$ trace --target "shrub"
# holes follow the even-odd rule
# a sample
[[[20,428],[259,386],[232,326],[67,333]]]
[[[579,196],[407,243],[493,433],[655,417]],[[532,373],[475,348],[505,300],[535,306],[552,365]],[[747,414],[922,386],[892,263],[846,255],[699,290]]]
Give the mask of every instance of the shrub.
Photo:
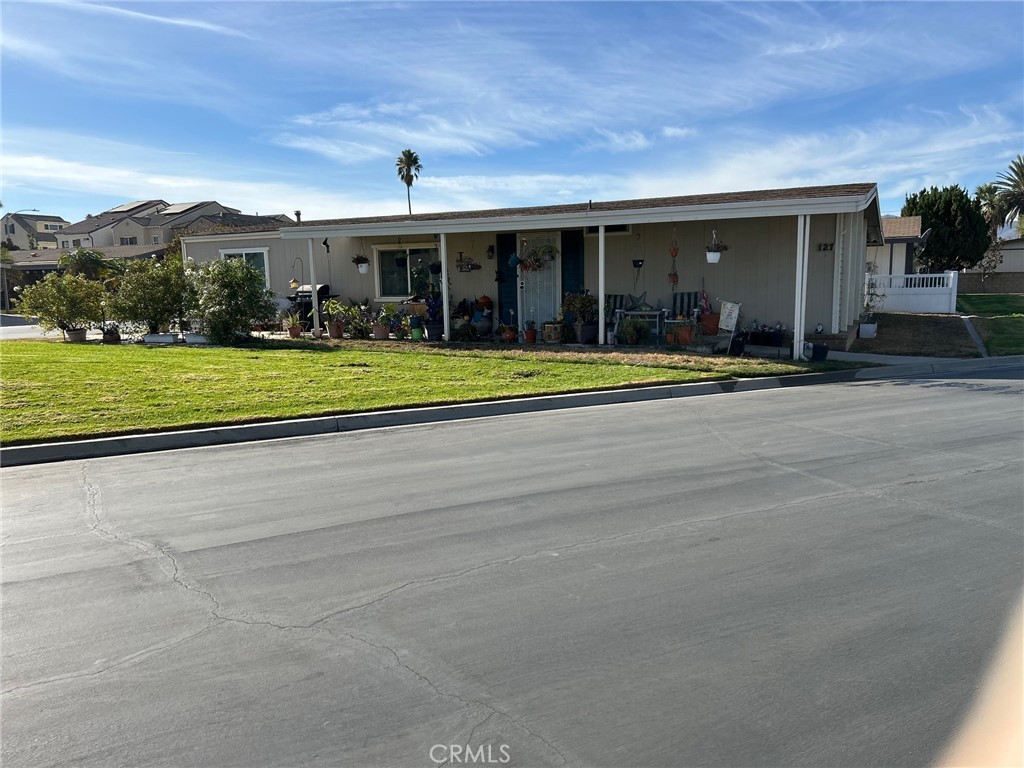
[[[649,325],[641,319],[634,317],[627,317],[620,323],[617,335],[617,339],[619,343],[627,345],[639,345],[646,341],[649,335],[650,329]]]
[[[163,261],[151,258],[132,261],[127,266],[111,302],[113,314],[119,320],[138,323],[148,328],[149,333],[158,333],[161,326],[167,326],[173,321],[182,318],[194,302],[194,295],[186,278],[182,263],[178,260]]]
[[[23,290],[17,307],[22,314],[38,316],[41,326],[48,330],[59,329],[63,331],[83,329],[101,321],[103,314],[104,289],[100,283],[88,280],[80,275],[50,273],[41,281]]]
[[[471,322],[465,322],[452,330],[452,340],[459,342],[475,342],[479,340],[479,334],[476,327]]]
[[[195,278],[198,311],[204,322],[210,340],[216,344],[231,344],[236,342],[239,336],[248,337],[254,323],[269,323],[275,318],[276,310],[273,293],[266,288],[263,273],[247,264],[242,259],[223,259],[202,264],[198,269]]]

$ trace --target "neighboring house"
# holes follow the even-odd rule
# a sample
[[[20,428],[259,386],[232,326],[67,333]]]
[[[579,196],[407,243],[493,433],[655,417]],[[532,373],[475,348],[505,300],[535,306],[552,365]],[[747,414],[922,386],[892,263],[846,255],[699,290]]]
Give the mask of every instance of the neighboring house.
[[[15,251],[10,254],[13,259],[12,269],[20,271],[24,278],[19,282],[23,285],[35,283],[47,274],[57,270],[60,259],[67,252],[66,248],[28,251]],[[150,257],[163,257],[165,246],[109,246],[99,249],[106,258],[116,261]]]
[[[262,264],[268,286],[281,297],[292,293],[289,282],[329,284],[333,294],[382,304],[400,301],[412,293],[413,268],[438,262],[445,300],[446,336],[453,302],[486,294],[495,300],[495,317],[502,322],[548,321],[557,317],[563,293],[586,289],[602,298],[608,295],[644,295],[651,306],[673,307],[674,294],[705,290],[715,307],[722,300],[742,303],[743,321],[781,322],[794,329],[798,343],[820,323],[830,333],[845,333],[861,315],[868,242],[885,244],[876,184],[854,184],[505,209],[300,222],[273,232],[241,232],[183,237],[183,255],[198,262],[235,257]],[[509,258],[546,243],[556,246],[559,256],[546,268],[522,274]],[[704,249],[715,234],[730,246],[716,265],[707,262]],[[371,268],[364,276],[350,261],[356,253],[368,256]],[[673,267],[679,278],[675,285],[667,278]],[[599,299],[603,323],[605,301]]]
[[[142,217],[168,207],[168,202],[161,200],[149,200],[127,203],[70,225],[62,230],[58,238],[58,249],[71,250],[80,247],[101,250],[106,247],[117,245],[143,245],[136,232],[136,242],[121,242],[119,234],[115,239],[114,228],[132,217]]]
[[[57,233],[70,225],[66,220],[58,216],[23,213],[10,213],[2,216],[2,243],[8,247],[14,246],[20,249],[50,249],[58,247]]]
[[[885,243],[869,244],[867,252],[868,270],[877,275],[894,275],[915,274],[918,270],[914,260],[918,246],[924,246],[928,237],[921,232],[922,221],[920,215],[907,217],[883,217],[882,228]]]
[[[69,226],[60,235],[58,247],[69,250],[79,247],[102,249],[112,246],[143,246],[166,245],[177,235],[190,231],[209,231],[220,228],[227,229],[265,225],[277,227],[291,223],[291,219],[282,214],[267,216],[248,216],[214,201],[168,204],[162,200],[150,200],[124,204]]]
[[[964,293],[990,292],[995,293],[1024,293],[1024,238],[1018,234],[1017,222],[1013,222],[999,231],[1002,262],[987,279],[983,280],[982,270],[975,268],[962,272],[959,279],[959,292]]]

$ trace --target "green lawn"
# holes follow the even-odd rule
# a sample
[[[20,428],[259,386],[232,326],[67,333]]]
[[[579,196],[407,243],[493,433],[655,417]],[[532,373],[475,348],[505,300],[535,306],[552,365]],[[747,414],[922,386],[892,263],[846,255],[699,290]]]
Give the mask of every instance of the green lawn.
[[[995,356],[1024,354],[1024,294],[960,294],[957,298],[957,309],[971,316],[971,321],[979,333],[990,355]]]
[[[543,394],[729,378],[783,375],[847,367],[836,363],[812,364],[742,358],[688,356],[679,354],[612,351],[574,352],[491,348],[463,349],[396,343],[347,342],[333,345],[296,342],[266,342],[243,348],[154,347],[138,345],[73,344],[55,341],[0,341],[0,439],[6,445],[53,440],[384,409]]]
[[[1013,315],[1024,316],[1024,294],[986,294],[957,294],[957,310],[966,314],[982,316],[1009,316]]]

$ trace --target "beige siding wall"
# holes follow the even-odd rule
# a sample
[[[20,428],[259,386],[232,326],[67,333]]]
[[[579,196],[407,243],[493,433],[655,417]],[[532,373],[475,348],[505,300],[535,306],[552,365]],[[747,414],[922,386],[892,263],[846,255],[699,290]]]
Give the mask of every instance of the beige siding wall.
[[[730,246],[718,264],[707,264],[704,246],[712,240],[712,225],[708,221],[634,226],[631,235],[606,236],[606,289],[608,293],[646,294],[649,304],[671,306],[673,289],[667,279],[672,265],[669,250],[674,236],[679,248],[676,265],[679,276],[677,291],[686,292],[704,289],[716,310],[721,300],[742,302],[743,322],[782,323],[791,328],[794,318],[797,220],[795,216],[721,221],[717,226],[719,238]],[[810,331],[819,322],[829,328],[831,317],[834,253],[817,253],[816,243],[834,241],[835,215],[812,217],[806,322]],[[598,238],[588,235],[585,239],[585,285],[595,294],[598,286]],[[645,264],[637,276],[632,266],[633,258],[644,258]]]
[[[898,275],[905,274],[907,243],[892,243],[882,246],[872,246],[867,248],[867,265],[873,265],[876,274],[883,275],[893,274]]]

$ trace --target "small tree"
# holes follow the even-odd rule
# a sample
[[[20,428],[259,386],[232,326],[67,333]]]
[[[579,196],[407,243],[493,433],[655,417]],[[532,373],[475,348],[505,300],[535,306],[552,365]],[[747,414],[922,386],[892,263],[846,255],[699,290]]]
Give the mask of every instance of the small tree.
[[[102,302],[105,294],[101,284],[71,273],[50,273],[41,281],[22,290],[17,309],[23,314],[38,316],[41,326],[48,330],[59,329],[63,331],[80,330],[99,322],[102,317]]]
[[[140,259],[129,263],[120,281],[120,285],[111,302],[111,306],[114,316],[120,320],[140,323],[148,328],[149,333],[158,333],[161,326],[167,326],[174,320],[180,319],[186,311],[188,292],[184,271],[180,260],[162,261],[155,259]]]
[[[976,266],[981,270],[983,290],[987,290],[987,281],[997,270],[1003,260],[999,230],[1007,217],[1006,203],[997,186],[993,182],[976,187],[975,197],[981,205],[981,209],[989,228],[990,246]]]
[[[982,212],[980,201],[971,198],[959,185],[940,189],[934,187],[908,196],[901,212],[901,216],[921,215],[923,228],[933,230],[926,247],[917,259],[932,273],[973,267],[981,260],[990,244],[988,225]]]
[[[101,251],[93,250],[79,247],[73,251],[62,254],[58,263],[59,269],[75,274],[79,274],[90,280],[103,281],[116,275],[123,271],[120,266],[107,259]]]
[[[231,344],[236,342],[239,336],[248,337],[253,323],[271,322],[277,313],[273,293],[266,288],[263,273],[247,264],[242,259],[224,259],[201,264],[196,273],[196,287],[198,310],[205,323],[208,337],[216,344]]]

